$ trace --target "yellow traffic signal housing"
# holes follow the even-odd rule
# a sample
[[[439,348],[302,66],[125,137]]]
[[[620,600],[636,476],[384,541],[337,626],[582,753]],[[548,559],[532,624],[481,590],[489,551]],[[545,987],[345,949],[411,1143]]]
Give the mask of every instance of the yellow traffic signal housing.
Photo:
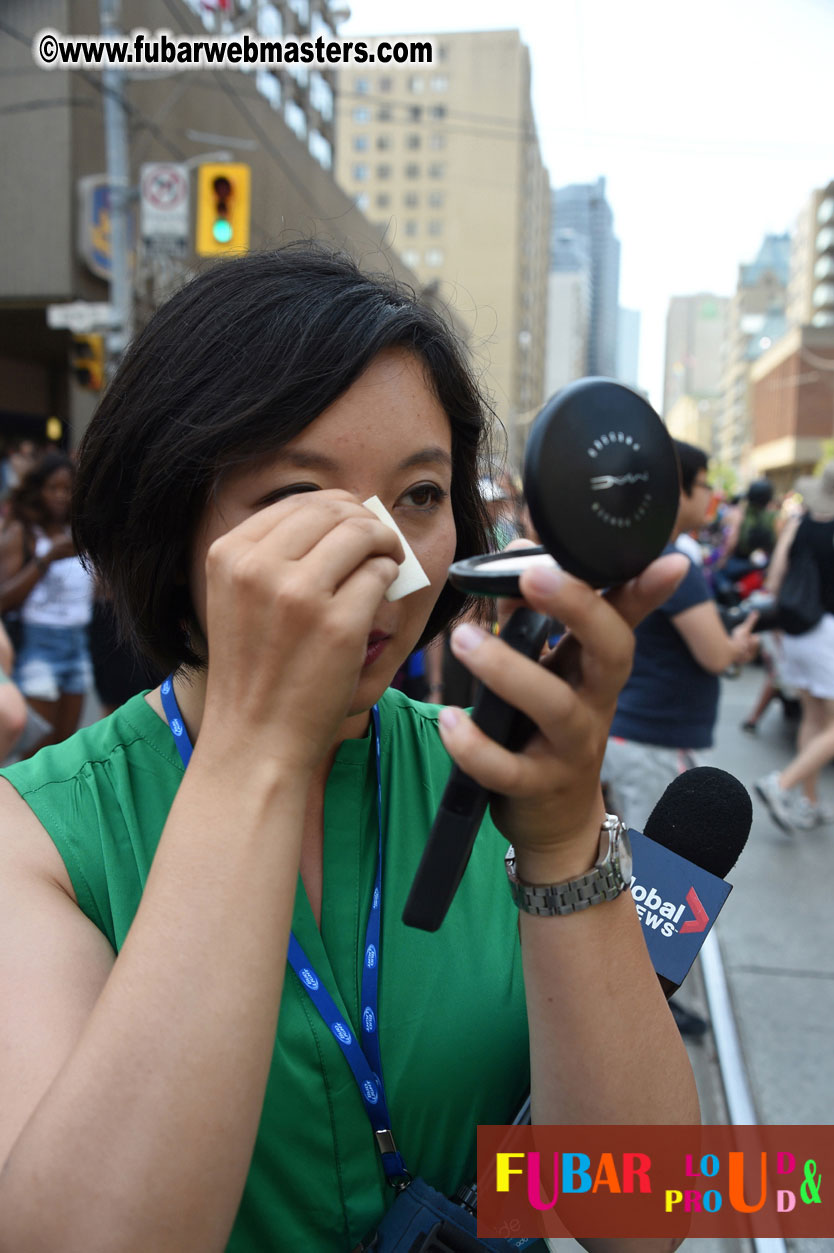
[[[78,384],[87,391],[101,391],[104,384],[105,364],[104,341],[101,334],[72,335],[71,358],[71,370]]]
[[[248,251],[250,236],[251,168],[243,163],[208,163],[198,167],[197,175],[198,183],[195,251],[201,256],[228,255]]]

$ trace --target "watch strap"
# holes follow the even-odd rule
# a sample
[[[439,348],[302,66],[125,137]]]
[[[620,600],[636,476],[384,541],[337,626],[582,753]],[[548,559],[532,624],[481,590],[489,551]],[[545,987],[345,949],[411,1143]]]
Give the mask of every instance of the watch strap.
[[[539,885],[523,883],[516,874],[515,851],[511,846],[504,858],[512,897],[517,907],[524,912],[539,916],[565,916],[617,898],[629,885],[621,871],[617,854],[618,843],[627,829],[616,815],[607,815],[601,829],[601,853],[597,863],[585,874],[560,883]]]

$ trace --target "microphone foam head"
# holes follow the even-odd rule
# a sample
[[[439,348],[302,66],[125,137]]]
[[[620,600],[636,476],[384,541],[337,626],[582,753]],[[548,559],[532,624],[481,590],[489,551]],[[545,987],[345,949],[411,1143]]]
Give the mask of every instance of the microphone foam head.
[[[666,790],[647,820],[644,835],[720,878],[724,878],[734,866],[746,843],[752,824],[753,812],[751,798],[745,787],[734,776],[716,767],[706,766],[693,768],[676,777]]]

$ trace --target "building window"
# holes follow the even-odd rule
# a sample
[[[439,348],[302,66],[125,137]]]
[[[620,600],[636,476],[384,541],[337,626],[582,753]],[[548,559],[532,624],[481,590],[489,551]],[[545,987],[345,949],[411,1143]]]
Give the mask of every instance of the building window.
[[[411,268],[417,267],[420,263],[420,256],[419,251],[412,249],[406,249],[400,254],[405,265]]]
[[[389,76],[379,77],[378,84],[378,88],[381,93],[390,93],[392,89],[392,80]]]
[[[282,86],[276,75],[267,70],[259,70],[256,75],[256,90],[268,100],[273,109],[280,110],[282,102]]]
[[[353,147],[354,151],[367,151],[369,147],[369,138],[367,134],[355,135],[353,139]]]
[[[410,106],[408,109],[408,120],[412,122],[420,122],[422,118],[422,106]]]
[[[416,208],[419,204],[419,195],[415,192],[408,192],[404,194],[403,201],[404,205],[409,208]]]
[[[284,110],[284,117],[288,126],[301,141],[305,140],[307,135],[307,121],[306,116],[302,108],[294,100],[289,100],[285,103]]]
[[[272,4],[265,4],[260,6],[257,13],[256,24],[258,34],[268,39],[274,39],[283,37],[283,21],[279,10]]]
[[[441,191],[431,191],[428,196],[428,205],[432,208],[440,208],[444,207],[445,199],[445,194]]]
[[[420,166],[417,164],[408,164],[405,168],[405,178],[416,179],[420,177]]]
[[[351,170],[351,174],[354,181],[367,181],[369,174],[369,168],[367,164],[354,164]]]
[[[421,94],[425,89],[425,79],[421,76],[413,75],[409,80],[409,91],[414,94]]]
[[[433,120],[441,120],[445,118],[447,113],[446,105],[433,105],[428,107],[428,116]]]
[[[379,164],[376,168],[376,176],[380,179],[386,179],[390,178],[392,170],[391,166],[388,164]]]
[[[392,110],[390,106],[386,105],[384,106],[380,106],[377,110],[377,120],[380,122],[390,122],[392,119]]]
[[[311,154],[324,169],[331,169],[333,160],[332,147],[330,143],[320,132],[313,130],[310,134],[308,145]]]
[[[371,117],[370,110],[365,107],[358,107],[353,109],[351,114],[353,122],[360,123],[360,124],[369,122]]]
[[[362,78],[357,78],[354,83],[354,88],[357,94],[368,94],[370,90],[370,85],[369,80]]]
[[[311,104],[318,112],[325,121],[331,121],[333,117],[334,105],[333,91],[331,85],[320,73],[313,71],[310,75],[310,85],[309,98]]]
[[[442,219],[430,219],[428,223],[428,234],[432,236],[440,236],[443,232],[443,223]]]
[[[431,163],[428,167],[427,171],[429,178],[442,178],[445,174],[445,165],[442,163]]]
[[[377,135],[376,144],[376,148],[379,150],[389,150],[392,146],[392,137],[388,134]]]
[[[429,145],[432,150],[439,150],[445,148],[446,144],[446,135],[439,133],[433,133],[429,139]]]
[[[390,207],[391,197],[388,193],[379,193],[376,197],[376,206],[379,208],[386,208]]]
[[[367,193],[362,193],[356,197],[355,202],[356,207],[360,209],[363,213],[368,210],[370,203],[370,199]]]
[[[415,237],[418,233],[418,222],[414,219],[407,219],[404,224],[404,232],[407,237]]]
[[[444,92],[448,90],[448,78],[444,75],[433,75],[430,80],[430,86],[432,91],[437,92]]]
[[[437,248],[427,249],[425,256],[425,265],[433,267],[437,267],[442,265],[444,261],[444,254],[442,250]]]
[[[420,149],[421,144],[421,136],[415,133],[411,133],[406,136],[406,148],[410,150]]]
[[[818,225],[823,226],[834,219],[834,197],[828,196],[820,202],[817,214],[817,219]]]

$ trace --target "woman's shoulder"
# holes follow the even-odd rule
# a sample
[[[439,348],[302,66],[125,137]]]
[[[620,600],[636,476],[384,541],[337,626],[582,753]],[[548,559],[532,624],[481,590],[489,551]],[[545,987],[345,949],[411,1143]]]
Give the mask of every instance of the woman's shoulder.
[[[29,759],[4,768],[0,774],[8,779],[20,794],[26,796],[49,789],[62,789],[81,777],[109,772],[117,761],[159,763],[160,768],[172,766],[179,769],[179,760],[170,742],[170,735],[159,717],[145,700],[144,693],[132,698],[111,715],[89,724],[61,743],[48,746]]]

